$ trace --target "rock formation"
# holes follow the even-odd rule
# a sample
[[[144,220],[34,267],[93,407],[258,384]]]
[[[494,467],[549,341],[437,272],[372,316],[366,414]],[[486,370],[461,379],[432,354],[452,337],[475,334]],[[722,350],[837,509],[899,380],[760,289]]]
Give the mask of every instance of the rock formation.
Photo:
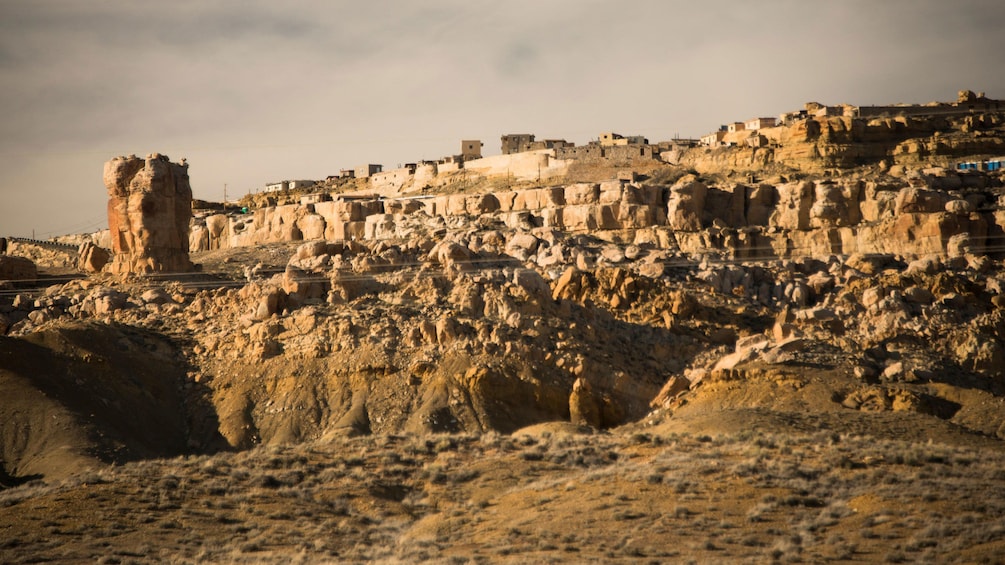
[[[0,255],[0,281],[11,281],[34,280],[37,275],[37,271],[35,263],[29,259],[22,257],[4,255]]]
[[[77,268],[81,271],[87,273],[95,273],[100,272],[110,259],[110,255],[106,249],[97,246],[90,242],[83,242],[78,249],[78,257]]]
[[[103,179],[109,193],[108,212],[109,226],[112,237],[113,257],[107,268],[112,274],[167,272],[185,272],[193,270],[194,266],[189,259],[189,230],[192,196],[186,164],[171,163],[166,155],[151,154],[144,160],[135,156],[119,157],[105,163]]]

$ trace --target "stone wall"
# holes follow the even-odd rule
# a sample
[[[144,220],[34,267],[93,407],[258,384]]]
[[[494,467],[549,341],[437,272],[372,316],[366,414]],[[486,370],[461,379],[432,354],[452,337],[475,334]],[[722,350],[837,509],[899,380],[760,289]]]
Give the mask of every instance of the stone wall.
[[[412,182],[415,169],[409,168],[400,168],[373,174],[370,177],[371,187],[376,190],[389,190],[396,191],[400,190],[408,184]]]
[[[568,166],[567,162],[554,159],[554,150],[537,151],[485,157],[471,161],[465,162],[463,166],[465,170],[488,177],[493,176],[509,176],[516,180],[536,180],[554,178],[564,175]]]
[[[658,157],[659,153],[655,146],[644,144],[630,144],[632,145],[605,146],[593,145],[559,148],[555,150],[556,158],[569,160],[590,161],[599,161],[604,160],[624,162],[630,162],[636,160],[650,160]]]

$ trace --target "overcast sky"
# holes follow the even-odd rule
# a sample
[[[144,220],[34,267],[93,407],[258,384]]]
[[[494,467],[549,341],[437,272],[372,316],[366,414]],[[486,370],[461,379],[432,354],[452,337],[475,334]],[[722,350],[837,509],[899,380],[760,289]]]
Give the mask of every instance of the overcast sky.
[[[275,180],[318,179],[363,162],[388,166],[457,153],[460,139],[483,139],[486,154],[498,154],[501,134],[526,133],[584,143],[606,130],[647,136],[651,141],[699,136],[726,122],[798,109],[806,102],[876,104],[954,100],[959,89],[967,88],[1005,99],[1005,3],[1001,0],[631,0],[470,0],[281,2],[258,0],[141,1],[137,0],[0,0],[0,234],[44,237],[107,228],[103,162],[117,155],[162,152],[174,159],[187,158],[195,197],[214,200],[239,196]]]

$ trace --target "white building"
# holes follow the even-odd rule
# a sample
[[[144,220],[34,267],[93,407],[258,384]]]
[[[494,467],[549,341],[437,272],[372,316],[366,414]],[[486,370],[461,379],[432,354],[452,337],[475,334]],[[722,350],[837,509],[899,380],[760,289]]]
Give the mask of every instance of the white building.
[[[776,124],[776,119],[772,117],[764,117],[760,118],[756,118],[746,121],[744,125],[745,129],[751,131],[755,131],[764,128],[774,127]]]

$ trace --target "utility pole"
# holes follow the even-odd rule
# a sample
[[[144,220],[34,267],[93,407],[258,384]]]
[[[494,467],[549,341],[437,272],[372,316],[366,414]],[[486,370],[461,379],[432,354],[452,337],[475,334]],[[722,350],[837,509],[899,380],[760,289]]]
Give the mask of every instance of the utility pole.
[[[225,182],[224,187],[224,211],[226,211],[228,198],[227,195],[227,185]]]

